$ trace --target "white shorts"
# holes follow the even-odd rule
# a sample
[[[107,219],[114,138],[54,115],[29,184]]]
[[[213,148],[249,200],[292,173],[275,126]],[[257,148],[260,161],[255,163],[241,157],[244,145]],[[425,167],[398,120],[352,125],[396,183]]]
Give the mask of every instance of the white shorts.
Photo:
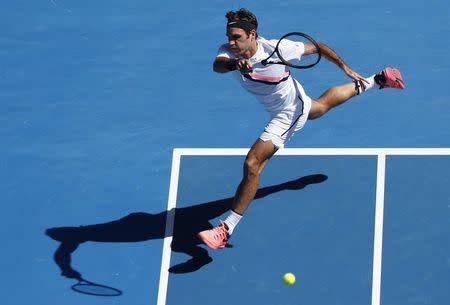
[[[294,107],[280,111],[274,115],[266,126],[264,131],[259,138],[264,141],[271,140],[275,147],[279,149],[284,147],[286,143],[290,140],[294,133],[302,128],[306,123],[312,104],[312,99],[302,91],[298,96]]]

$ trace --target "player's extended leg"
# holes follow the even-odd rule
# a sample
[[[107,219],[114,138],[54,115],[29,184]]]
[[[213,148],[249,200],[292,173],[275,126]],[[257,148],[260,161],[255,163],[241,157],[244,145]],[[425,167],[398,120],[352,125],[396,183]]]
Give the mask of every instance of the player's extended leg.
[[[312,103],[311,109],[308,116],[308,120],[312,120],[320,117],[331,109],[343,103],[354,96],[358,95],[358,89],[355,85],[355,83],[349,83],[341,85],[330,88],[321,95],[316,101]]]
[[[319,118],[331,109],[343,103],[353,97],[377,85],[380,89],[385,88],[391,88],[404,89],[404,85],[402,77],[398,69],[390,68],[386,68],[380,72],[366,79],[368,81],[368,85],[366,85],[366,90],[363,91],[360,86],[353,82],[333,87],[329,89],[313,103],[308,118],[310,120]]]
[[[198,237],[210,248],[215,249],[224,248],[227,242],[229,236],[233,231],[235,227],[255,196],[258,188],[260,174],[267,163],[277,150],[272,141],[263,141],[259,138],[254,144],[248,153],[244,165],[244,171],[242,180],[237,189],[232,205],[230,213],[225,220],[225,222],[221,221],[219,226],[198,233]]]

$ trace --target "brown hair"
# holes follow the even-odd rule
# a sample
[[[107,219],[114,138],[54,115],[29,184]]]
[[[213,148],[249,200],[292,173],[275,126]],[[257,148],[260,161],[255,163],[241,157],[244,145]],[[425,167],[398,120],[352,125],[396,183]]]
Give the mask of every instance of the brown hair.
[[[228,22],[241,20],[249,22],[255,26],[255,30],[257,29],[258,25],[257,19],[255,15],[251,12],[244,8],[242,8],[237,11],[230,11],[226,13],[226,17],[228,21]],[[246,34],[250,34],[250,30],[246,30]]]

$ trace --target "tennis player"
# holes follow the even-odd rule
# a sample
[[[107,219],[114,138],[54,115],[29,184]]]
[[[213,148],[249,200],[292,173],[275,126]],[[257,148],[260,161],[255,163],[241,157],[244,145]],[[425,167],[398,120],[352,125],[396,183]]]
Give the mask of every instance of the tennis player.
[[[404,84],[399,70],[392,68],[388,68],[367,78],[362,76],[353,70],[330,48],[324,44],[318,43],[323,56],[338,67],[353,81],[345,84],[332,87],[325,91],[318,99],[314,100],[308,96],[300,83],[291,76],[288,67],[281,65],[269,65],[265,66],[258,64],[273,53],[277,40],[267,40],[259,36],[257,32],[258,23],[254,14],[246,9],[226,12],[228,43],[221,46],[213,64],[213,70],[218,73],[233,73],[239,83],[263,105],[270,115],[270,119],[263,132],[250,149],[245,159],[243,177],[238,187],[228,215],[218,226],[198,233],[198,237],[210,248],[217,249],[225,247],[227,241],[253,199],[258,188],[260,174],[267,163],[277,150],[284,147],[296,131],[300,130],[305,124],[307,120],[312,120],[321,117],[331,109],[343,103],[353,97],[373,88],[391,88],[404,89]],[[305,43],[284,44],[283,54],[290,52],[298,57],[317,52],[313,44]]]

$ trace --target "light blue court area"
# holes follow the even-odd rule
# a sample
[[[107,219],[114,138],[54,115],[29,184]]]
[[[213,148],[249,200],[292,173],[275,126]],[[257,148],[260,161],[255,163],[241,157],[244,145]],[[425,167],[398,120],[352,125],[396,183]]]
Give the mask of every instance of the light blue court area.
[[[0,305],[200,305],[204,304],[337,305],[447,305],[449,298],[449,172],[448,149],[446,156],[387,154],[384,180],[379,179],[379,157],[375,150],[367,154],[351,154],[351,147],[412,148],[450,147],[449,108],[450,42],[449,1],[335,0],[298,1],[248,0],[237,1],[210,0],[186,1],[51,0],[45,1],[1,1],[0,12],[0,201],[2,205],[0,267]],[[355,71],[367,77],[387,66],[399,67],[405,80],[406,90],[372,90],[336,108],[319,120],[312,121],[287,144],[290,149],[343,147],[336,156],[323,151],[276,154],[262,175],[260,192],[230,241],[233,247],[212,253],[194,239],[198,229],[217,224],[227,209],[241,176],[244,153],[232,154],[179,155],[179,165],[171,165],[174,147],[246,148],[252,145],[268,121],[268,115],[256,100],[242,90],[231,75],[216,74],[210,69],[219,46],[225,42],[225,12],[246,7],[258,16],[260,36],[273,40],[290,31],[302,31],[333,48]],[[337,66],[322,60],[313,70],[291,71],[311,97],[318,98],[328,87],[351,81]],[[90,281],[120,289],[121,296],[105,297],[82,294],[71,290],[77,274]],[[280,277],[288,270],[297,274],[297,285],[284,287]],[[385,181],[385,190],[376,188]],[[385,218],[379,213],[385,206]]]
[[[181,156],[172,251],[166,304],[230,304],[231,298],[235,304],[370,304],[372,281],[372,268],[377,160],[376,156],[274,156],[261,179],[261,186],[253,203],[230,240],[231,247],[216,251],[209,250],[194,237],[196,232],[217,224],[223,213],[229,208],[234,191],[240,180],[242,164],[245,156]],[[297,276],[297,284],[292,287],[285,286],[280,279],[284,272],[294,272]]]
[[[450,297],[449,287],[450,283],[450,210],[450,156],[408,156],[395,156],[387,158],[386,191],[384,227],[385,231],[384,237],[383,256],[382,305],[406,304],[411,305],[426,304],[441,305],[448,304]]]

